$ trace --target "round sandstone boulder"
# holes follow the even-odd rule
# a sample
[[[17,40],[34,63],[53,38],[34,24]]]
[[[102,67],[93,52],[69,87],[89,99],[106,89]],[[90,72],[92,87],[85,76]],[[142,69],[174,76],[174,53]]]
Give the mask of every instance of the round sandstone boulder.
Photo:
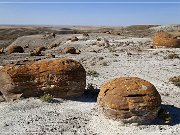
[[[161,103],[161,99],[160,95],[154,86],[149,82],[139,78],[135,77],[119,77],[121,78],[114,79],[109,81],[102,86],[99,93],[97,101],[100,106],[101,109],[106,116],[114,119],[119,120],[124,123],[134,123],[143,124],[150,123],[155,119],[160,108]]]
[[[158,32],[160,33],[156,33],[153,37],[152,40],[153,38],[153,44],[154,48],[162,48],[160,47],[169,48],[180,48],[180,39],[177,39],[177,37],[175,37],[172,35],[166,32]]]
[[[86,84],[86,74],[85,70],[82,65],[78,62],[71,59],[59,58],[60,59],[43,60],[29,63],[22,65],[8,65],[4,67],[0,70],[0,87],[1,87],[0,91],[3,95],[6,100],[8,101],[16,99],[22,96],[23,97],[34,97],[44,95],[42,94],[47,93],[55,97],[63,98],[81,96],[84,92]]]

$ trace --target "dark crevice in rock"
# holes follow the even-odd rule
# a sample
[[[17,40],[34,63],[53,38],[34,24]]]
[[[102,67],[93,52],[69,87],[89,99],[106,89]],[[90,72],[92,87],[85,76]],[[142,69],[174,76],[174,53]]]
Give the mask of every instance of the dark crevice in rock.
[[[124,111],[129,111],[129,108],[126,108],[122,109],[118,109]]]
[[[133,94],[125,96],[126,97],[142,97],[147,95],[145,94]]]
[[[109,90],[110,89],[106,89],[104,92],[104,97],[106,94]]]

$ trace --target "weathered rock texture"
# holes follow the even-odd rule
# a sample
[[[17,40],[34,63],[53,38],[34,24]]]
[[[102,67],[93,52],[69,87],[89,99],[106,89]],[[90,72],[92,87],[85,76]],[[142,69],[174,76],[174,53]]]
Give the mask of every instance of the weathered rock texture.
[[[162,47],[169,48],[180,48],[180,39],[177,39],[177,37],[175,37],[172,35],[166,32],[158,32],[160,33],[156,33],[153,37],[153,46],[156,48]]]
[[[11,45],[10,46],[6,48],[6,50],[9,54],[14,53],[23,53],[24,51],[24,50],[21,46]]]
[[[139,78],[135,77],[122,77],[120,78],[114,79],[109,81],[102,86],[97,100],[98,104],[102,107],[100,107],[107,117],[116,119],[121,121],[125,123],[134,123],[143,124],[150,123],[155,119],[160,108],[161,100],[161,98],[158,92],[154,86],[150,83],[149,82]]]
[[[23,65],[8,65],[4,67],[0,70],[0,91],[3,95],[6,100],[8,101],[16,99],[22,96],[23,97],[29,97],[40,96],[46,93],[53,95],[53,97],[58,97],[65,98],[69,97],[80,96],[84,91],[86,83],[86,74],[85,70],[81,64],[80,63],[70,59],[60,58],[61,59],[44,60],[33,62]]]

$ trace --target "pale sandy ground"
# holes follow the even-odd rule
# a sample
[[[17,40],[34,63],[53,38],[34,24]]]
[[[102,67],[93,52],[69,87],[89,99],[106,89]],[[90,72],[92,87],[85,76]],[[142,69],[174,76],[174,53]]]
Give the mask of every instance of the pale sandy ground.
[[[15,134],[52,134],[75,135],[73,134],[82,135],[86,134],[109,135],[120,135],[131,134],[146,135],[173,134],[180,135],[180,89],[169,82],[169,78],[176,75],[180,75],[180,59],[164,59],[164,57],[173,52],[180,55],[180,49],[150,49],[151,42],[151,38],[131,38],[116,36],[92,34],[86,41],[83,39],[77,42],[63,41],[60,46],[52,50],[48,50],[44,53],[52,52],[58,57],[65,57],[74,59],[82,63],[86,70],[86,71],[93,70],[99,73],[98,77],[87,76],[87,84],[91,83],[98,89],[107,81],[113,78],[121,76],[136,76],[151,82],[161,94],[163,107],[169,111],[173,120],[172,125],[164,125],[161,123],[157,122],[151,125],[143,125],[129,124],[123,125],[122,123],[108,119],[99,113],[95,98],[88,97],[84,97],[74,100],[65,100],[59,99],[54,103],[45,103],[36,98],[30,98],[8,103],[4,102],[0,103],[0,134],[4,135]],[[60,53],[60,50],[66,46],[75,46],[83,52],[79,55],[65,54]],[[105,47],[96,45],[95,42],[97,37],[100,37],[108,39],[113,47],[113,50]],[[133,42],[135,43],[125,44],[127,42]],[[133,55],[128,55],[127,53],[131,53]],[[107,63],[107,66],[106,66],[102,63]],[[80,39],[81,35],[77,35]]]

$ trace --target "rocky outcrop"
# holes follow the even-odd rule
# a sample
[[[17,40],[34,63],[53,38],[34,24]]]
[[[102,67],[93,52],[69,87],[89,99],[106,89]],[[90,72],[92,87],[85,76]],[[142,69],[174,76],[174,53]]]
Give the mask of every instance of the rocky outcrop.
[[[175,37],[172,35],[166,32],[158,32],[160,33],[156,33],[153,37],[152,40],[153,38],[153,44],[154,48],[158,48],[162,47],[169,48],[180,48],[180,39],[177,39],[177,37]]]
[[[11,45],[9,46],[5,49],[9,54],[14,53],[24,53],[24,50],[21,46]]]
[[[44,93],[48,93],[54,97],[58,97],[63,98],[79,96],[83,94],[86,84],[86,74],[85,70],[81,64],[71,59],[60,58],[58,59],[44,60],[33,62],[28,63],[23,65],[8,65],[4,67],[0,70],[0,91],[3,95],[7,102],[8,101],[13,100],[18,98],[22,96],[23,97],[34,97],[43,95]]]
[[[97,101],[100,106],[100,107],[103,112],[107,117],[119,120],[125,123],[134,123],[143,124],[150,123],[155,119],[160,108],[161,100],[161,98],[158,92],[154,86],[149,82],[139,78],[135,77],[119,77],[121,78],[114,79],[109,81],[102,86],[100,90]]]

